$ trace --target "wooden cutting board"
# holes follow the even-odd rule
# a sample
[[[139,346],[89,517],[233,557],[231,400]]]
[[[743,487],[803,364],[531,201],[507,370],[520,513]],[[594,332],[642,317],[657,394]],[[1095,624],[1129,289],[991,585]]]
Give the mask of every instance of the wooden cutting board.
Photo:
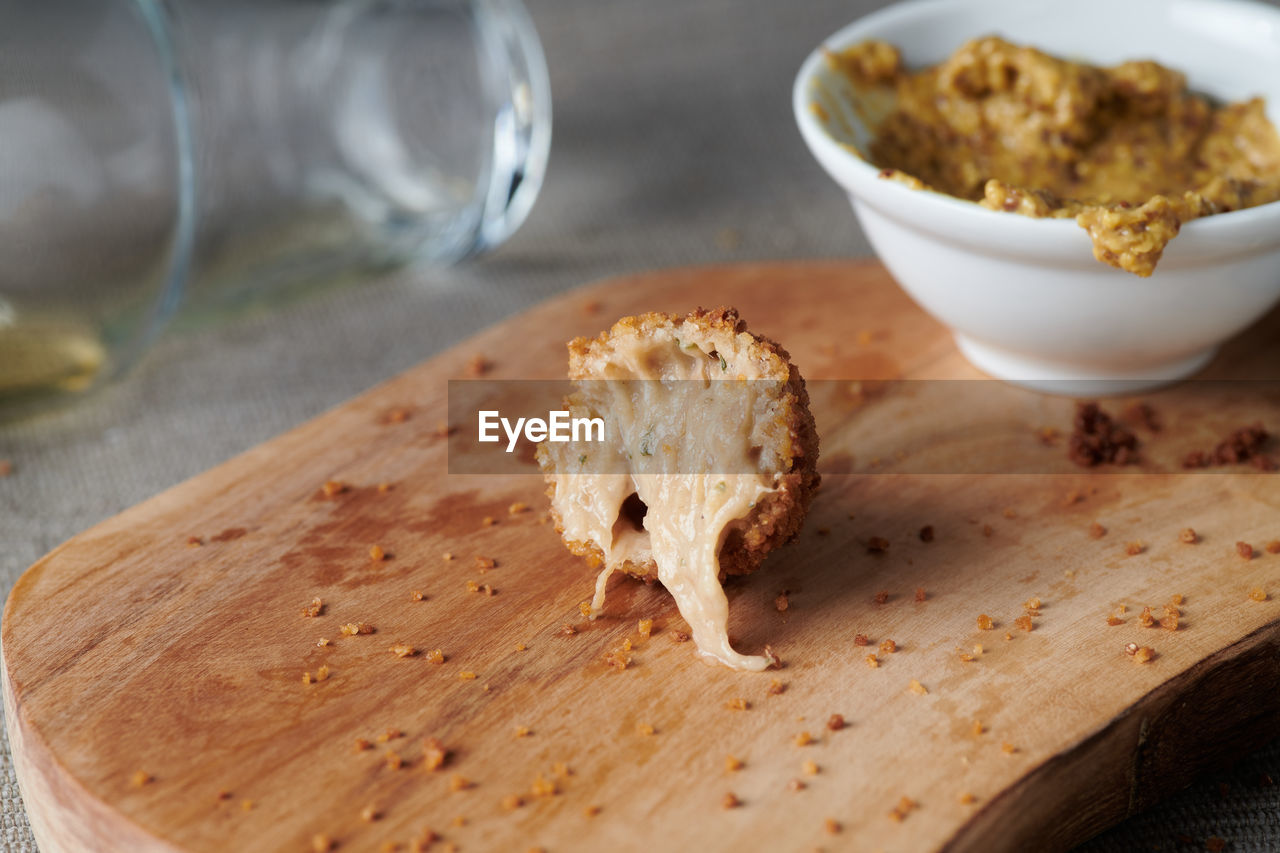
[[[318,833],[342,850],[370,850],[432,832],[465,850],[733,849],[984,850],[1060,849],[1089,836],[1187,782],[1197,770],[1257,747],[1280,730],[1280,557],[1261,548],[1280,536],[1280,479],[1238,468],[1216,473],[1179,473],[1179,455],[1277,405],[1262,385],[1194,386],[1146,396],[1166,423],[1162,433],[1143,433],[1143,463],[1120,472],[1081,472],[1038,427],[1069,429],[1073,403],[988,382],[886,383],[890,379],[978,379],[945,334],[872,263],[811,263],[698,268],[629,276],[581,289],[513,319],[306,424],[81,534],[31,567],[10,595],[3,622],[4,696],[10,742],[32,825],[43,850],[310,850]],[[448,475],[442,435],[448,379],[465,376],[476,355],[492,363],[486,378],[562,377],[567,338],[598,331],[625,313],[735,304],[753,329],[783,342],[812,384],[826,475],[805,531],[754,575],[730,585],[731,632],[740,651],[777,650],[785,668],[753,675],[706,665],[672,635],[685,627],[663,589],[615,576],[604,617],[589,624],[578,614],[594,573],[564,550],[544,514],[543,484],[531,475]],[[1208,375],[1272,380],[1280,362],[1280,312],[1226,348]],[[1160,615],[1173,594],[1184,596],[1177,632],[1138,624],[1144,604]],[[421,742],[436,736],[452,753],[444,769],[425,770]],[[602,659],[630,638],[633,664],[619,673]],[[1043,601],[1030,633],[1015,626],[1030,597]],[[1141,665],[1123,651],[1128,642],[1154,648],[1155,659]],[[898,646],[872,669],[863,659],[888,638]],[[362,621],[377,633],[344,637],[339,626]],[[1260,550],[1251,561],[1236,556],[1238,539]],[[650,640],[637,636],[640,617],[656,621]],[[423,653],[400,659],[389,648],[408,643]],[[887,553],[868,553],[871,536],[889,540]],[[326,608],[315,618],[300,613],[317,596]],[[1188,525],[1200,533],[1198,545],[1177,540]],[[467,581],[491,585],[496,595],[468,592]],[[332,479],[348,488],[326,497],[321,485]],[[325,665],[327,681],[304,684]],[[1124,603],[1120,626],[1105,621]],[[476,556],[497,561],[483,575]],[[454,773],[471,785],[451,791]]]

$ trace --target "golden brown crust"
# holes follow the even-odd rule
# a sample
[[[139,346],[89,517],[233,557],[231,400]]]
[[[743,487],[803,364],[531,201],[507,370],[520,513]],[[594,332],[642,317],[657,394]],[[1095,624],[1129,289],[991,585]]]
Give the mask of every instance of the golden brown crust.
[[[726,535],[719,557],[720,578],[753,572],[769,552],[793,539],[799,532],[821,479],[816,470],[819,442],[804,380],[786,350],[775,341],[750,333],[734,307],[720,307],[710,311],[700,307],[686,316],[656,312],[622,318],[595,338],[579,337],[568,343],[570,380],[599,379],[590,363],[594,355],[610,346],[616,336],[648,335],[678,327],[686,340],[692,335],[736,345],[736,350],[722,351],[730,368],[742,358],[749,359],[767,378],[785,379],[779,395],[787,421],[787,447],[777,449],[789,462],[778,476],[774,490],[763,495],[748,516],[734,523]],[[593,568],[603,564],[606,555],[596,542],[565,539],[566,548],[575,555],[585,557]],[[657,579],[657,566],[651,558],[642,562],[626,561],[618,568],[628,573],[649,580]],[[544,469],[556,531],[564,537],[564,527],[556,505],[555,471]]]

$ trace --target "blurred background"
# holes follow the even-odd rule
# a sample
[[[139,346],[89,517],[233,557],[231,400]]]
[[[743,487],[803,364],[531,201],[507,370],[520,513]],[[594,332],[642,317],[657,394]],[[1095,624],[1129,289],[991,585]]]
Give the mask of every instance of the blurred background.
[[[804,57],[832,31],[884,3],[861,0],[648,0],[526,0],[549,66],[554,118],[550,156],[540,194],[523,226],[496,249],[447,268],[415,267],[312,286],[266,306],[177,318],[125,379],[71,405],[0,423],[0,592],[6,594],[24,568],[79,531],[362,392],[497,321],[566,289],[606,276],[660,267],[766,259],[851,257],[871,254],[843,196],[809,155],[795,129],[790,102],[792,80]],[[1201,849],[1209,836],[1231,838],[1231,850],[1280,850],[1280,750],[1273,746],[1086,845],[1086,850]],[[0,763],[0,841],[6,851],[34,850],[5,747]]]

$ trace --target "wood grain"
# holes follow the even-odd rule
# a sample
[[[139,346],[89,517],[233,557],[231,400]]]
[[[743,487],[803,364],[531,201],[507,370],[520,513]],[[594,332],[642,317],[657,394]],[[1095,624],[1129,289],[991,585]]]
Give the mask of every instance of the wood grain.
[[[903,473],[930,453],[923,424],[946,416],[873,380],[977,378],[942,328],[912,305],[878,265],[836,262],[699,268],[631,276],[582,289],[511,320],[308,423],[79,535],[28,569],[8,599],[3,625],[4,698],[14,761],[42,850],[310,850],[318,832],[343,850],[368,850],[430,830],[464,850],[717,849],[984,850],[1064,849],[1280,731],[1280,554],[1239,559],[1234,543],[1280,539],[1280,487],[1274,475],[1176,472],[1176,454],[1256,415],[1259,398],[1247,391],[1200,400],[1195,386],[1147,397],[1167,419],[1164,433],[1144,436],[1144,463],[1124,473],[1082,473],[1034,436],[1039,425],[1069,426],[1072,402],[980,383],[991,435],[954,444],[974,463],[970,475]],[[730,588],[732,636],[747,653],[771,643],[786,663],[780,671],[746,675],[704,664],[671,636],[684,626],[663,589],[615,577],[604,617],[589,624],[578,614],[593,577],[545,524],[543,488],[536,476],[446,475],[445,388],[477,354],[494,363],[490,378],[559,378],[566,340],[639,310],[686,311],[698,305],[735,304],[753,329],[782,341],[809,379],[856,380],[850,405],[837,405],[839,383],[813,383],[827,477],[802,537]],[[1273,314],[1224,351],[1208,375],[1272,380],[1280,360],[1280,314]],[[1177,595],[1185,596],[1177,632],[1140,627],[1137,612]],[[436,736],[452,751],[446,768],[424,769],[421,742]],[[898,644],[871,669],[855,635]],[[1035,473],[994,474],[1009,456],[1044,459]],[[602,658],[630,637],[635,662],[617,673]],[[1013,625],[1032,595],[1044,602],[1030,633]],[[1130,641],[1155,648],[1156,659],[1141,666],[1122,650]],[[343,638],[339,625],[364,621],[377,633]],[[889,816],[904,796],[917,805],[899,822]],[[556,795],[534,796],[537,777],[555,781]],[[299,611],[318,595],[326,612],[310,619]],[[656,620],[651,640],[636,636],[639,617]],[[400,641],[424,653],[401,659],[388,650]],[[888,553],[868,554],[869,536],[888,538]],[[1202,534],[1196,546],[1177,541],[1187,525]],[[467,580],[491,584],[495,595],[467,592]],[[349,485],[331,498],[320,489],[330,479]],[[837,712],[849,723],[837,732],[824,725]],[[994,631],[977,630],[981,613],[995,619]],[[1125,543],[1142,540],[1145,552],[1128,557]],[[1108,528],[1100,540],[1087,535],[1094,520]],[[326,682],[302,683],[327,664]],[[473,784],[452,792],[452,773]],[[1123,603],[1123,625],[1105,621]],[[481,575],[476,556],[498,562]],[[374,543],[391,557],[371,561]]]

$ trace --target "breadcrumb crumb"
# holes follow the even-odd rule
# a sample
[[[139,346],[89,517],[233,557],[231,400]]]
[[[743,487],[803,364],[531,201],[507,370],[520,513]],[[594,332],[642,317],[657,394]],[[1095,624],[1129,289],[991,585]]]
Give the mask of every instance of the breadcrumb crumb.
[[[786,691],[786,684],[777,679],[772,679],[766,691],[767,696],[773,696],[780,695]]]
[[[674,631],[670,634],[672,642],[679,643],[683,643],[689,641],[691,638],[687,632],[679,631]]]
[[[1088,535],[1093,539],[1101,539],[1106,535],[1107,530],[1104,526],[1097,522],[1090,523],[1088,530]]]
[[[489,557],[477,555],[475,558],[475,564],[476,568],[482,571],[492,569],[497,567],[497,561]]]
[[[801,747],[813,744],[815,740],[809,731],[802,731],[795,736],[794,741],[795,745]]]
[[[727,792],[722,799],[722,804],[723,808],[728,809],[736,808],[742,805],[742,801],[732,792]]]
[[[637,629],[640,636],[647,639],[651,636],[654,622],[653,618],[645,618],[639,620]]]
[[[916,679],[912,679],[909,684],[909,691],[918,695],[928,695],[928,689]]]
[[[340,481],[334,480],[328,480],[322,485],[321,490],[326,497],[334,497],[342,493],[346,492],[348,488],[346,484]]]
[[[312,838],[312,850],[316,853],[326,853],[334,848],[333,840],[328,836],[323,834],[315,834]]]
[[[915,591],[914,598],[916,602],[923,602],[927,600],[927,593],[924,587],[917,587]]]
[[[369,545],[368,553],[371,561],[377,562],[384,561],[388,556],[385,550],[378,544]]]
[[[527,650],[527,646],[524,642],[519,642],[515,644],[515,650],[521,652]]]
[[[437,771],[446,764],[449,756],[449,751],[437,737],[428,737],[423,740],[422,749],[424,761],[423,765],[425,770],[432,772]]]
[[[1146,544],[1140,541],[1131,541],[1126,544],[1125,549],[1126,555],[1131,556],[1142,554],[1146,549]]]
[[[583,812],[584,816],[591,818],[596,816],[601,812],[601,807],[595,804],[591,804],[584,807]]]
[[[409,420],[412,415],[412,409],[407,407],[400,406],[392,408],[386,412],[384,419],[385,423],[396,424],[403,423]]]
[[[741,711],[749,710],[750,706],[747,700],[741,697],[736,697],[727,701],[725,706],[728,710]]]
[[[826,723],[826,728],[830,731],[837,731],[843,729],[846,725],[845,718],[840,714],[831,714]]]
[[[638,722],[635,727],[636,733],[641,736],[650,736],[654,735],[656,731],[654,726],[650,723],[646,722]]]
[[[1257,602],[1263,602],[1268,600],[1268,595],[1264,589],[1260,587],[1255,587],[1250,591],[1249,596],[1250,600]]]
[[[186,543],[187,547],[202,547],[205,543],[202,537],[192,535],[187,538]]]
[[[302,616],[312,618],[318,617],[324,613],[325,608],[325,604],[321,598],[315,597],[307,606],[302,609]]]
[[[896,822],[902,822],[913,810],[917,808],[917,803],[906,796],[903,796],[898,803],[889,813],[889,817]]]
[[[413,590],[411,593],[411,600],[416,601],[422,601],[426,599],[426,595],[422,591],[418,590]]]
[[[1001,743],[1001,751],[1007,755],[1011,755],[1017,752],[1018,748],[1013,744],[1007,741]]]
[[[1138,648],[1133,655],[1136,662],[1143,664],[1147,663],[1153,659],[1154,655],[1154,650],[1150,647],[1144,646]]]
[[[866,634],[857,634],[854,639],[854,644],[857,646],[867,646],[870,641]]]
[[[812,760],[806,760],[802,765],[802,772],[809,776],[817,775],[820,771],[820,769],[816,762]]]
[[[1034,626],[1032,618],[1030,615],[1023,615],[1014,620],[1016,627],[1028,632],[1032,631]]]
[[[458,773],[454,773],[450,777],[448,785],[451,792],[459,792],[471,788],[473,783]]]
[[[980,736],[985,733],[986,729],[983,723],[979,720],[974,720],[971,729],[974,736]]]
[[[537,798],[554,796],[559,793],[558,785],[555,781],[545,778],[542,774],[538,774],[531,785],[530,792],[532,796]]]
[[[1042,606],[1041,598],[1037,597],[1032,597],[1023,604],[1024,609],[1035,615]]]
[[[970,805],[976,802],[976,798],[971,792],[962,792],[958,797],[958,802],[963,805]]]
[[[1187,527],[1180,532],[1178,537],[1180,542],[1187,544],[1197,544],[1199,540],[1199,536],[1193,528]]]
[[[322,682],[327,680],[330,674],[330,668],[326,665],[321,665],[316,672],[315,680],[318,682]]]
[[[390,647],[390,652],[400,658],[405,658],[414,656],[418,654],[417,650],[411,645],[402,643],[398,643]]]
[[[384,753],[384,761],[387,768],[391,770],[399,770],[403,765],[403,758],[393,751],[388,749]]]
[[[372,804],[367,804],[361,811],[360,816],[363,821],[368,822],[372,822],[377,820],[382,816],[376,805]]]
[[[508,811],[514,811],[520,808],[524,805],[524,801],[519,795],[513,794],[508,794],[502,798],[501,803],[502,808]]]
[[[780,592],[775,599],[775,609],[779,612],[785,612],[789,606],[788,592],[784,590],[785,591]]]
[[[477,677],[475,672],[467,670],[458,672],[458,679],[465,681],[473,680]]]
[[[890,542],[883,537],[877,536],[872,536],[867,541],[866,547],[869,554],[882,554],[888,551],[890,547]]]
[[[365,635],[375,633],[376,629],[371,625],[362,622],[358,623],[349,623],[341,625],[339,629],[342,636],[346,636]]]
[[[726,756],[725,761],[725,768],[726,772],[738,772],[744,765],[744,761],[731,754]]]
[[[889,593],[886,591],[880,591],[875,594],[874,599],[877,604],[883,604],[887,602],[889,598]]]
[[[895,641],[891,639],[886,639],[879,645],[880,652],[883,654],[891,654],[897,652],[897,647]]]
[[[842,829],[842,825],[836,820],[832,818],[826,818],[824,821],[824,831],[828,834],[834,835],[840,833]]]
[[[803,790],[807,787],[806,783],[802,780],[798,778],[793,778],[787,783],[788,790],[795,792]]]
[[[425,657],[429,663],[438,664],[443,664],[446,658],[441,648],[436,648],[426,653]]]
[[[1280,554],[1280,540],[1272,540],[1266,543],[1265,548],[1266,552],[1270,554]]]
[[[879,665],[879,661],[875,653],[867,654],[864,660],[866,665],[871,668],[877,668]]]
[[[1245,560],[1251,560],[1254,556],[1254,550],[1251,544],[1242,541],[1238,541],[1235,546],[1236,553],[1241,558]]]
[[[994,622],[990,616],[986,614],[980,614],[977,618],[977,627],[981,630],[992,630],[994,626]]]
[[[153,781],[153,777],[145,771],[141,770],[137,770],[131,777],[131,783],[133,787],[142,787]]]
[[[921,541],[926,543],[933,542],[935,537],[935,532],[932,525],[926,525],[920,529],[918,536]]]

